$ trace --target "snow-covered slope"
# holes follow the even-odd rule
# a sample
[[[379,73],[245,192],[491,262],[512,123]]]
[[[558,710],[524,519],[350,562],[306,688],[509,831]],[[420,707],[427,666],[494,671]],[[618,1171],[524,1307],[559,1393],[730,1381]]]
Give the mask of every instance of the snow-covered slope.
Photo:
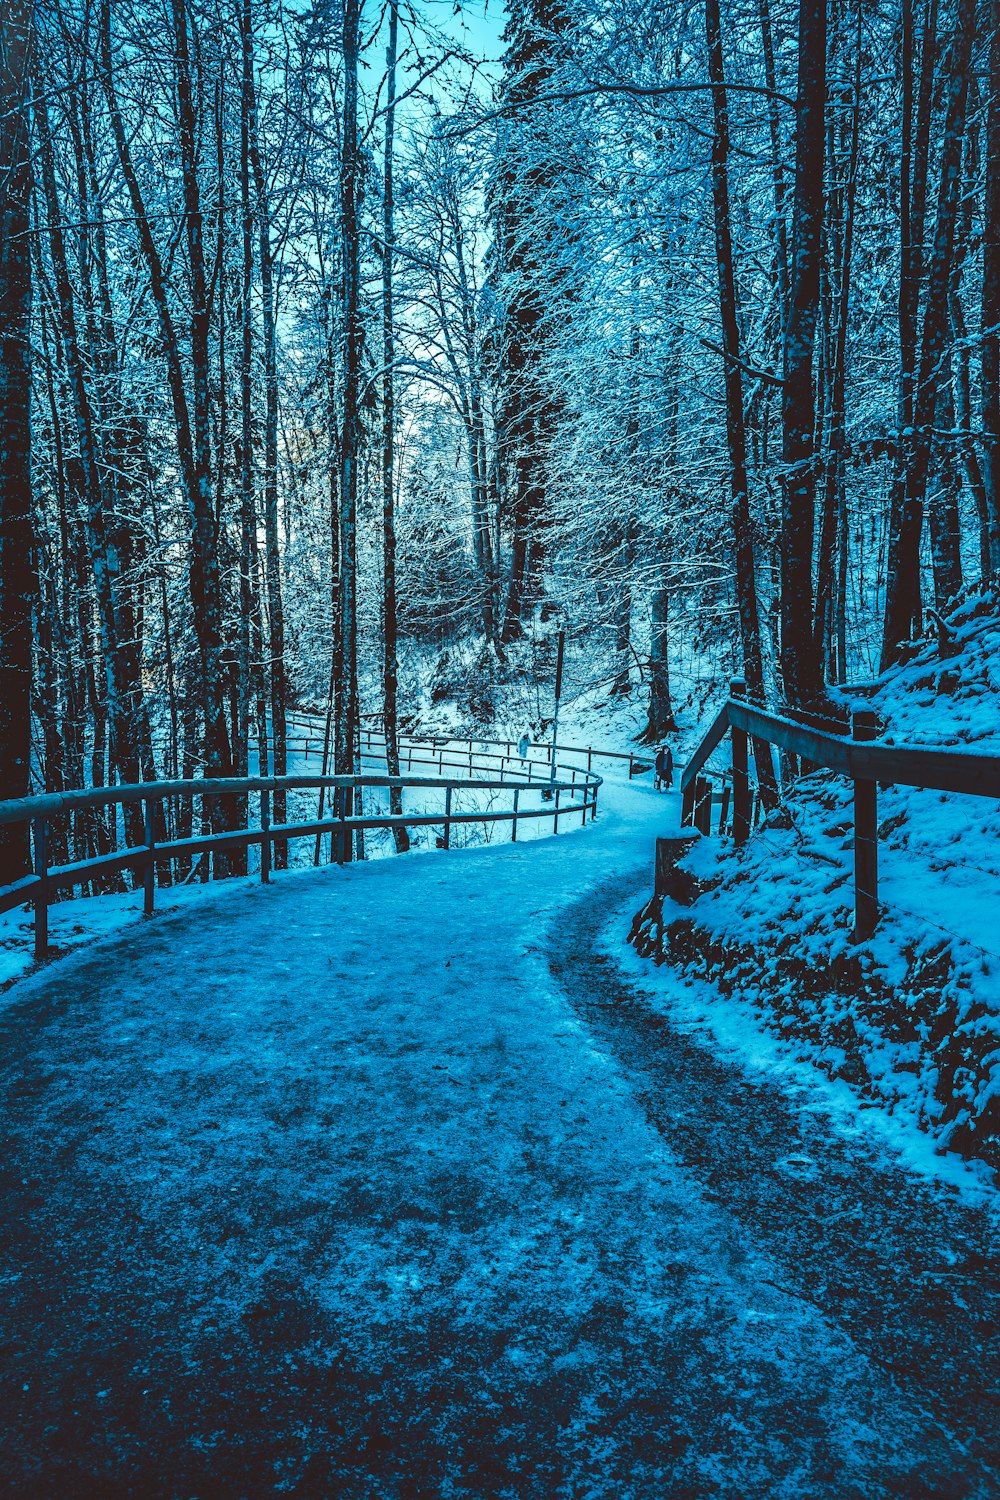
[[[1000,1164],[1000,809],[992,800],[905,788],[884,788],[879,795],[880,924],[874,938],[863,945],[852,942],[853,826],[851,788],[844,779],[822,771],[801,779],[780,811],[768,818],[741,854],[713,837],[697,847],[687,864],[714,885],[687,914],[679,911],[669,947],[674,962],[712,975],[827,1070],[893,1109],[912,1113],[940,1144]],[[944,649],[930,644],[865,694],[884,722],[884,737],[891,742],[948,746],[1000,753],[1000,622],[981,598],[964,606],[951,620]]]

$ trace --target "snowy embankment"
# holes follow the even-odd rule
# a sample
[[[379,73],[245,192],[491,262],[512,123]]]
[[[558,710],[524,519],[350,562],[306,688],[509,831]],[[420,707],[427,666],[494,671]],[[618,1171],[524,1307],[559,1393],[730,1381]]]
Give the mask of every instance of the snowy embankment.
[[[821,770],[801,780],[781,809],[766,820],[742,853],[713,838],[698,845],[684,864],[711,887],[687,910],[676,909],[666,942],[673,966],[717,981],[728,997],[828,1073],[895,1114],[916,1120],[940,1149],[951,1149],[1000,1167],[1000,808],[990,799],[895,787],[879,790],[879,926],[871,942],[852,942],[853,824],[850,784]],[[1000,624],[979,599],[954,616],[946,655],[931,646],[881,680],[868,699],[884,723],[886,741],[999,753]]]
[[[995,1431],[986,1399],[958,1400],[985,1320],[982,1305],[968,1293],[948,1326],[952,1364],[937,1358],[950,1288],[973,1254],[992,1253],[993,1234],[956,1196],[931,1207],[899,1170],[873,1160],[860,1131],[805,1181],[804,1154],[821,1165],[829,1131],[763,1079],[640,1025],[642,1008],[590,951],[613,906],[646,881],[653,835],[670,821],[671,801],[627,784],[607,785],[596,823],[531,845],[464,851],[291,873],[270,888],[220,888],[217,898],[77,952],[15,986],[0,1011],[0,1085],[7,1100],[0,1219],[0,1336],[6,1349],[4,1493],[32,1499],[41,1494],[296,1495],[313,1499],[888,1500],[888,1496],[957,1493],[983,1500],[995,1492]],[[871,1306],[872,1262],[892,1283],[879,1300],[900,1305],[891,1351]],[[897,1259],[882,1247],[905,1242],[919,1249],[897,1289]],[[787,1257],[791,1222],[809,1243],[809,1268]],[[719,1138],[707,1161],[671,1132]],[[735,1169],[736,1211],[718,1189],[722,1160]],[[602,1026],[618,1026],[632,1054],[608,1044]],[[869,1260],[856,1240],[876,1224]]]

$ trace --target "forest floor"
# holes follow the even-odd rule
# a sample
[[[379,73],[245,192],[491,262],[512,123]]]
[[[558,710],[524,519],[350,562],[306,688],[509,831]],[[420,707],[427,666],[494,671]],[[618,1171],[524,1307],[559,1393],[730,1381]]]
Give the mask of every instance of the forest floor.
[[[526,1500],[759,1500],[1000,1496],[1000,1353],[990,1271],[1000,1256],[996,1195],[954,1167],[951,1180],[911,1171],[868,1113],[835,1110],[811,1070],[771,1071],[680,1026],[608,952],[606,922],[649,892],[652,837],[675,817],[674,799],[609,781],[596,825],[544,841],[287,874],[268,889],[240,887],[97,943],[15,984],[3,998],[0,1074],[5,1103],[1,1173],[2,1495],[22,1497],[334,1497],[515,1497]]]

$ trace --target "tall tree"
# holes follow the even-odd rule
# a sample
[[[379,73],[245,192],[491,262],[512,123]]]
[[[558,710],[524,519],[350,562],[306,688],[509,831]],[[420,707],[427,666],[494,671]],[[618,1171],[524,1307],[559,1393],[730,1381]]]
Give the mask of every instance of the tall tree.
[[[816,423],[816,375],[814,364],[822,250],[827,41],[827,0],[800,0],[794,201],[788,280],[788,299],[784,324],[782,405],[783,452],[781,590],[781,669],[786,700],[795,707],[818,706],[826,699],[822,662],[813,628],[813,588],[812,579],[816,489],[814,442]]]
[[[132,142],[122,117],[116,82],[110,0],[99,0],[101,78],[119,163],[124,177],[162,341],[168,385],[175,422],[180,476],[188,513],[191,535],[189,577],[191,608],[198,649],[201,708],[205,719],[205,768],[208,775],[224,775],[231,769],[231,752],[225,714],[221,648],[221,592],[217,530],[212,482],[208,349],[210,326],[200,185],[198,175],[198,132],[191,76],[187,10],[182,0],[172,0],[178,128],[183,183],[185,235],[190,257],[189,354],[195,398],[189,403],[179,334],[170,299],[168,279],[133,156]]]
[[[264,459],[264,489],[265,575],[269,640],[270,717],[274,775],[283,776],[287,771],[287,685],[284,600],[282,587],[279,530],[278,431],[278,360],[274,276],[268,191],[261,152],[256,89],[251,39],[251,54],[245,84],[245,107],[248,113],[249,153],[253,173],[258,233],[265,394]],[[283,791],[275,792],[274,815],[278,824],[285,820],[286,798]],[[287,845],[279,839],[275,847],[275,864],[280,868],[287,865]]]
[[[31,609],[36,586],[32,542],[32,478],[30,346],[32,301],[32,280],[29,226],[33,181],[29,115],[32,83],[35,21],[33,0],[11,0],[0,17],[0,796],[24,797],[30,786],[32,660],[31,655]],[[0,829],[0,884],[19,878],[28,866],[26,829]]]
[[[989,86],[986,131],[985,171],[985,197],[983,219],[982,362],[982,411],[985,459],[983,469],[986,505],[987,553],[990,572],[994,578],[1000,577],[1000,0],[991,0],[986,9],[989,22]]]
[[[719,0],[705,0],[706,39],[713,108],[712,173],[715,238],[722,333],[726,423],[731,481],[733,544],[744,673],[750,695],[756,702],[765,702],[765,693],[754,553],[751,524],[739,324],[729,190],[729,120]],[[774,797],[775,783],[770,747],[764,742],[754,741],[754,755],[759,781],[769,799]]]
[[[358,114],[358,78],[362,0],[344,0],[342,36],[343,90],[340,185],[340,208],[342,255],[343,385],[339,464],[339,582],[341,671],[342,676],[334,762],[338,774],[351,774],[357,769],[359,756],[358,636],[357,601],[357,514],[363,438],[362,396],[365,330],[360,281],[360,201],[362,161]]]
[[[920,545],[941,373],[949,322],[949,292],[953,269],[956,227],[961,193],[962,163],[969,75],[976,17],[976,0],[958,0],[955,30],[950,48],[945,93],[945,118],[940,157],[938,193],[933,244],[927,269],[927,284],[913,412],[912,434],[904,445],[905,467],[903,490],[890,531],[882,657],[883,668],[892,663],[918,623],[920,600]]]
[[[555,107],[542,101],[565,55],[570,16],[562,0],[514,0],[504,35],[507,45],[501,94],[507,116],[491,195],[496,223],[495,245],[502,296],[500,444],[510,492],[511,557],[501,641],[507,643],[523,633],[523,618],[540,593],[545,541],[547,473],[558,420],[558,396],[545,366],[559,319],[566,314],[566,278],[562,255],[565,233],[565,138],[558,127]]]
[[[394,145],[398,35],[398,8],[396,0],[390,0],[388,41],[386,51],[386,95],[384,141],[382,277],[382,491],[383,513],[383,717],[387,771],[390,776],[399,776],[397,601],[396,583],[395,466],[396,433],[395,410],[395,319],[393,275],[395,252]],[[403,852],[410,846],[407,831],[401,827],[393,830],[397,852]],[[390,809],[393,814],[402,813],[402,793],[394,789],[390,794]]]

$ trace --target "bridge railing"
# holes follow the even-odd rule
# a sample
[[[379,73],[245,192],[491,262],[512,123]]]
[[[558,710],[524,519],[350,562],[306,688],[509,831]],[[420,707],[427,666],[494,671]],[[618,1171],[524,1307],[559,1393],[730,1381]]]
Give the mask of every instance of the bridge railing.
[[[841,773],[853,782],[855,935],[859,940],[870,936],[878,920],[878,836],[877,805],[878,785],[900,785],[1000,799],[1000,755],[928,748],[924,746],[880,743],[878,717],[872,710],[858,710],[852,716],[851,737],[830,733],[769,712],[746,700],[746,684],[738,678],[731,683],[730,697],[715,718],[681,775],[682,822],[709,834],[714,799],[702,773],[708,760],[729,733],[732,740],[732,834],[735,844],[744,844],[750,833],[753,806],[748,769],[748,743],[751,738],[766,741],[810,763]]]
[[[175,866],[190,871],[193,856],[211,856],[218,875],[220,857],[259,846],[261,882],[270,881],[274,849],[293,839],[330,837],[332,860],[346,864],[366,831],[440,827],[437,846],[448,850],[455,826],[509,824],[511,841],[517,841],[519,825],[549,818],[554,834],[576,815],[582,824],[596,816],[600,776],[577,767],[545,767],[545,775],[536,775],[537,762],[501,774],[473,760],[472,777],[440,774],[441,770],[469,771],[468,761],[438,758],[436,776],[368,774],[347,775],[301,774],[281,776],[189,779],[81,789],[0,802],[0,826],[26,825],[30,831],[31,872],[0,890],[0,913],[30,902],[34,906],[34,954],[41,959],[48,951],[48,909],[56,890],[77,889],[107,876],[130,870],[143,889],[143,909],[146,916],[153,913],[158,872],[170,884]],[[109,812],[109,848],[92,857],[49,864],[49,834],[53,821],[95,809]],[[442,794],[441,811],[358,812],[358,798],[367,788],[394,791],[432,790]],[[330,795],[330,813],[275,824],[271,816],[274,793],[321,789]],[[166,804],[176,799],[187,806],[186,827],[195,828],[194,803],[201,800],[201,833],[164,838]],[[459,810],[455,798],[461,793],[504,794],[504,806]],[[546,799],[541,806],[523,806],[525,792]],[[257,797],[257,819],[251,819],[251,798]],[[129,841],[126,829],[140,834]]]

